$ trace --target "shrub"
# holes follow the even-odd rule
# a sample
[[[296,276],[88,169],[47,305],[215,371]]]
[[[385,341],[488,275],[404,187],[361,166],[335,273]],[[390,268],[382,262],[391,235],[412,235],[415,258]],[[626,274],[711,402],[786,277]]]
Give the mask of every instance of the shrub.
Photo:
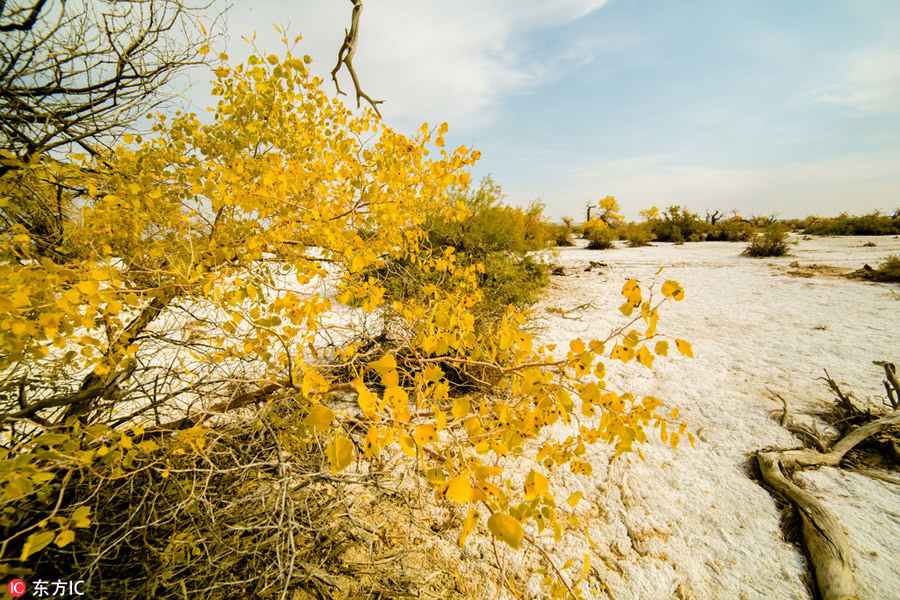
[[[475,310],[479,319],[494,319],[505,313],[509,305],[522,307],[534,302],[538,293],[548,282],[547,266],[527,256],[527,252],[543,249],[553,232],[543,218],[541,204],[533,203],[527,211],[501,204],[502,188],[487,176],[476,190],[455,189],[452,198],[466,207],[467,213],[461,219],[454,216],[429,216],[424,224],[427,235],[423,256],[387,258],[382,265],[361,272],[357,280],[364,281],[371,277],[384,287],[386,299],[406,301],[425,298],[427,286],[441,285],[444,275],[426,266],[430,256],[450,256],[460,266],[481,265],[476,275],[484,298]]]
[[[22,171],[31,191],[65,185],[68,194],[54,194],[88,242],[80,253],[41,261],[26,227],[12,227],[0,235],[0,430],[4,443],[0,567],[5,575],[39,573],[42,577],[95,582],[95,597],[231,597],[242,587],[254,598],[296,593],[328,598],[337,588],[309,568],[350,571],[342,556],[366,563],[356,575],[394,569],[404,536],[396,528],[427,530],[421,503],[441,502],[453,516],[454,542],[477,531],[515,549],[536,545],[543,558],[534,567],[553,572],[547,596],[580,584],[562,572],[526,528],[553,531],[557,540],[576,516],[548,482],[550,469],[592,476],[583,449],[602,440],[619,455],[636,449],[656,427],[674,449],[685,429],[658,399],[607,388],[605,361],[633,361],[649,369],[670,347],[692,358],[691,344],[658,332],[659,308],[685,296],[677,282],[667,281],[655,290],[629,279],[622,288],[624,321],[602,339],[575,339],[555,353],[527,330],[527,312],[509,306],[499,318],[479,319],[490,279],[509,281],[509,260],[540,244],[539,211],[500,208],[487,192],[471,199],[470,215],[459,215],[455,204],[477,154],[468,150],[442,151],[447,124],[406,137],[381,124],[372,111],[351,112],[323,92],[303,59],[250,56],[248,68],[216,67],[214,119],[205,124],[191,114],[160,119],[138,144],[60,164],[48,156]],[[412,267],[433,283],[414,287],[415,296],[390,302],[376,278],[358,274],[389,264]],[[383,475],[404,468],[433,493],[405,490],[383,497]],[[333,507],[362,482],[371,498],[335,517]],[[23,189],[10,174],[0,174],[0,198],[20,198]],[[361,535],[356,516],[377,506],[380,521]],[[457,381],[476,376],[491,393],[469,394]],[[546,428],[562,421],[573,429],[565,441],[547,435]],[[206,331],[193,337],[179,335],[179,323],[200,321]],[[361,595],[397,596],[370,579]],[[534,265],[523,258],[515,267],[536,280]],[[507,455],[532,466],[528,474],[509,466]],[[439,240],[453,238],[467,251],[461,252]],[[382,499],[407,513],[397,519]],[[387,545],[390,559],[375,568]]]
[[[543,226],[548,233],[551,244],[558,247],[567,247],[575,245],[572,239],[572,230],[570,226],[566,224],[544,223]]]
[[[896,283],[900,282],[900,254],[888,256],[875,270],[867,266],[851,275],[860,277],[871,281],[891,283]]]
[[[428,242],[431,247],[454,247],[459,253],[479,257],[498,251],[521,253],[543,249],[551,235],[544,227],[543,206],[535,201],[527,210],[502,204],[503,195],[502,188],[488,176],[482,179],[477,189],[458,188],[452,191],[452,200],[463,203],[468,213],[461,218],[455,216],[430,215],[423,226],[428,235]]]
[[[900,234],[900,219],[893,216],[882,215],[879,210],[862,216],[852,216],[845,213],[833,218],[821,219],[810,219],[810,223],[804,228],[804,233],[815,235],[855,236],[872,235],[895,235]]]
[[[690,241],[700,241],[704,239],[708,226],[697,214],[676,205],[667,208],[662,214],[662,218],[653,218],[648,221],[651,229],[657,240],[669,242]]]
[[[593,219],[584,224],[584,239],[588,239],[588,249],[610,249],[614,247],[614,242],[617,238],[615,230],[608,226],[601,220],[597,219]]]
[[[733,242],[746,241],[750,240],[756,232],[755,228],[751,223],[745,222],[739,219],[729,219],[724,221],[720,221],[715,224],[710,226],[707,236],[707,241],[729,241]]]
[[[620,239],[626,240],[628,246],[633,248],[638,247],[648,246],[654,238],[653,234],[648,223],[627,223],[617,229],[617,233]]]
[[[529,256],[520,257],[503,253],[490,253],[481,263],[485,269],[480,278],[481,288],[485,298],[484,308],[489,309],[494,314],[504,313],[509,305],[521,307],[534,303],[539,293],[549,280],[547,266],[534,260]]]
[[[787,239],[786,233],[782,230],[777,228],[772,228],[764,233],[756,235],[752,241],[742,253],[744,255],[754,257],[778,257],[787,255],[790,248],[790,244]]]

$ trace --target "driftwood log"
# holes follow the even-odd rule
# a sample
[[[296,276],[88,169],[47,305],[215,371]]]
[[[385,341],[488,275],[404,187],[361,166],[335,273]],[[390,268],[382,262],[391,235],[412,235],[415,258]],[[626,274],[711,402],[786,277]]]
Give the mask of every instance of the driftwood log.
[[[796,485],[792,479],[792,473],[801,469],[823,466],[837,466],[848,452],[866,439],[900,423],[900,407],[896,406],[893,395],[889,394],[893,410],[890,414],[855,428],[834,444],[830,451],[823,452],[807,449],[759,452],[757,458],[763,479],[773,488],[796,506],[801,516],[803,539],[813,567],[818,588],[823,600],[858,600],[854,592],[851,564],[847,539],[839,522],[833,514],[827,510],[819,499]],[[885,369],[886,380],[899,396],[900,392],[894,365],[890,363],[876,363]],[[785,420],[787,416],[787,407],[785,402]]]

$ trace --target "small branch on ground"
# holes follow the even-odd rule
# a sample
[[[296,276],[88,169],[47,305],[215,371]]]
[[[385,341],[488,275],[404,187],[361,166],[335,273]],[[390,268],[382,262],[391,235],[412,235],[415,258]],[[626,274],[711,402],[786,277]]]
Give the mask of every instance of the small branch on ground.
[[[807,468],[823,466],[838,466],[848,452],[866,440],[900,424],[900,408],[895,407],[890,414],[869,421],[850,430],[826,452],[823,447],[818,451],[805,449],[759,452],[757,458],[764,481],[795,505],[801,515],[804,543],[814,569],[819,592],[824,600],[848,600],[855,599],[848,541],[839,521],[820,500],[794,483],[791,473]],[[826,382],[837,397],[840,411],[851,417],[872,416],[857,409],[826,371]],[[791,431],[796,431],[789,417],[787,400],[773,393],[785,405],[780,423]],[[886,376],[892,385],[897,381],[892,363],[875,362],[885,368]],[[878,479],[894,481],[889,478]]]

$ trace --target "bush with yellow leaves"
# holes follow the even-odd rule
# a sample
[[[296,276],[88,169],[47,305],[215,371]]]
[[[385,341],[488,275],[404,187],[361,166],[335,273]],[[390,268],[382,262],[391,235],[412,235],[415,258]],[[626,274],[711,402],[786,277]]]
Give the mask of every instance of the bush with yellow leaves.
[[[131,136],[105,156],[42,157],[28,164],[2,157],[13,168],[0,178],[1,202],[27,204],[29,194],[53,194],[66,221],[65,252],[43,255],[22,225],[2,233],[0,312],[2,543],[0,559],[4,576],[44,574],[87,580],[100,595],[223,596],[242,588],[261,596],[306,585],[314,567],[295,568],[290,551],[307,530],[290,519],[297,486],[369,474],[386,455],[399,452],[433,487],[435,502],[458,504],[464,515],[457,538],[461,545],[475,531],[486,532],[514,548],[561,539],[568,505],[557,501],[546,474],[555,468],[591,476],[587,447],[600,442],[629,453],[655,424],[674,448],[685,428],[660,412],[661,400],[613,391],[604,384],[605,360],[637,361],[649,369],[669,343],[656,329],[661,305],[685,294],[675,281],[655,290],[630,280],[623,288],[623,324],[604,340],[574,340],[567,349],[540,345],[527,328],[526,312],[511,306],[493,319],[475,321],[482,301],[482,265],[449,248],[427,243],[426,217],[452,220],[464,213],[450,190],[467,184],[477,153],[466,148],[444,149],[445,124],[406,136],[385,127],[370,110],[355,115],[321,90],[303,58],[288,53],[215,68],[217,102],[210,125],[191,114],[158,115],[152,136]],[[436,278],[413,296],[385,301],[385,289],[376,279],[357,275],[388,261],[410,261]],[[215,513],[226,494],[260,494],[264,514],[282,514],[288,536],[266,541],[275,524],[242,525],[239,499]],[[214,558],[252,529],[257,552],[274,552],[280,566],[249,575],[242,562]],[[223,447],[223,413],[235,412],[247,435],[231,435],[242,442]],[[554,566],[551,593],[578,595],[578,580]],[[506,457],[531,456],[535,467],[522,479],[504,468]],[[544,429],[561,421],[571,428],[567,439],[548,438]],[[215,585],[190,570],[199,562],[216,571]],[[692,355],[688,342],[674,340],[681,354]],[[258,471],[258,481],[233,477]]]

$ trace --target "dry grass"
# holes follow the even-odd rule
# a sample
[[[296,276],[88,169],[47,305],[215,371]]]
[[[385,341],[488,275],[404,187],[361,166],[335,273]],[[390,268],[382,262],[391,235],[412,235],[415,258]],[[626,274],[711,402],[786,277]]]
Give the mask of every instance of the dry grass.
[[[21,536],[5,548],[5,562],[14,574],[39,574],[43,580],[85,580],[84,589],[97,598],[170,598],[201,597],[208,600],[238,597],[307,599],[318,598],[473,598],[496,588],[497,575],[486,562],[465,557],[457,543],[463,516],[454,504],[434,502],[433,488],[412,469],[381,461],[333,476],[315,439],[303,441],[295,434],[300,416],[288,401],[247,421],[217,426],[208,435],[203,452],[172,453],[171,442],[156,436],[168,463],[150,456],[134,461],[123,478],[101,470],[74,471],[48,501],[60,498],[69,506],[91,506],[92,528],[77,531],[75,541],[61,548],[51,545],[24,565],[13,559],[21,553]],[[18,504],[13,523],[5,523],[5,533],[26,528],[48,514],[45,501]]]

